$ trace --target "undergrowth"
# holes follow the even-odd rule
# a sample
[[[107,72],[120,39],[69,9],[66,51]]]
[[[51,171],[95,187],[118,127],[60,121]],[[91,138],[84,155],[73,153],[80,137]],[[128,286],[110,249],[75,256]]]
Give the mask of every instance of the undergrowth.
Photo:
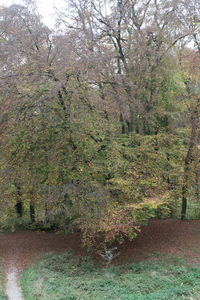
[[[24,272],[22,278],[22,286],[25,300],[46,300],[103,300],[165,300],[190,300],[197,299],[196,296],[200,290],[200,266],[193,266],[186,264],[183,260],[167,256],[155,256],[149,260],[141,262],[131,262],[125,265],[119,266],[114,266],[104,269],[96,265],[92,258],[76,256],[70,252],[60,255],[53,254],[46,256],[31,268]]]

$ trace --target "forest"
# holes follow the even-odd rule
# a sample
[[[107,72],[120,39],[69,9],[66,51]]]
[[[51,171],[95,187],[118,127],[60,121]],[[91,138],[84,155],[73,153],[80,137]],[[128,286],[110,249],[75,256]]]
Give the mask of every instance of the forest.
[[[66,9],[61,11],[57,10],[57,21],[55,29],[48,28],[43,22],[34,1],[26,0],[24,5],[0,6],[0,164],[0,231],[14,231],[21,229],[59,230],[65,232],[80,232],[83,244],[96,249],[112,244],[134,239],[140,232],[140,226],[147,223],[149,219],[200,219],[200,5],[199,0],[92,0],[66,0]]]

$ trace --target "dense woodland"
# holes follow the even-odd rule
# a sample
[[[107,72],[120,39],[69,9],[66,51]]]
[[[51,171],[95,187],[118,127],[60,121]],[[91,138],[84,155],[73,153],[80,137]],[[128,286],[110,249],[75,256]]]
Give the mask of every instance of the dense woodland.
[[[140,225],[153,218],[200,218],[200,136],[199,132],[200,102],[200,1],[195,0],[67,0],[65,10],[57,11],[57,22],[55,31],[49,28],[43,23],[34,1],[25,1],[24,6],[16,5],[0,8],[0,192],[0,222],[1,230],[15,230],[19,228],[54,228],[66,231],[80,231],[84,242],[89,247],[116,241],[121,242],[126,238],[133,239],[140,230]]]

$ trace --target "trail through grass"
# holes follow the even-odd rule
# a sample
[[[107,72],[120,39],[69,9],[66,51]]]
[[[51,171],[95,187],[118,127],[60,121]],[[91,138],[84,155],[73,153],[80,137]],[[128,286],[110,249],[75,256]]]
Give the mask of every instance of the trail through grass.
[[[154,259],[142,262],[135,262],[127,264],[123,266],[113,266],[107,269],[103,269],[96,266],[93,260],[89,257],[83,257],[75,256],[71,253],[67,253],[60,255],[48,255],[31,268],[25,271],[22,278],[22,286],[25,298],[28,300],[44,299],[53,300],[103,300],[164,300],[189,300],[196,299],[196,295],[200,292],[200,266],[193,266],[185,264],[182,260],[176,258],[159,256],[159,259]]]

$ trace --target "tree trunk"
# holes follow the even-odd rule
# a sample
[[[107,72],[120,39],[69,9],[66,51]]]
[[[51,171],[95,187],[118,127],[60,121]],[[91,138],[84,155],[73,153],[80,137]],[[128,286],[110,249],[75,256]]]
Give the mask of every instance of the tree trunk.
[[[198,161],[195,172],[196,189],[196,199],[199,203],[200,201],[200,168],[199,163]]]
[[[30,215],[31,223],[34,223],[35,221],[35,210],[34,205],[30,203]]]
[[[124,134],[126,133],[126,130],[124,120],[122,113],[121,112],[120,117],[121,129],[121,133]]]
[[[184,167],[183,185],[182,188],[182,203],[181,216],[181,220],[182,220],[186,219],[187,207],[187,195],[189,187],[189,181],[190,165],[194,158],[193,156],[196,144],[197,144],[199,123],[198,121],[199,121],[198,111],[199,101],[198,101],[196,106],[192,114],[191,121],[192,128],[191,133],[190,142],[187,154],[185,158]]]
[[[16,212],[19,217],[22,217],[23,215],[23,206],[21,196],[22,196],[21,193],[21,189],[20,185],[17,185],[16,183],[17,202],[15,206]]]
[[[127,125],[128,133],[131,133],[133,130],[133,124],[132,120],[126,120]]]
[[[184,167],[183,185],[182,188],[182,203],[181,216],[181,220],[182,220],[186,219],[187,205],[187,196],[189,185],[189,177],[190,165],[193,159],[193,153],[196,137],[196,128],[193,127],[189,148],[187,154],[185,158]]]
[[[184,176],[183,184],[182,189],[182,199],[181,216],[181,220],[185,220],[186,219],[187,207],[187,198],[188,186],[189,164],[187,163],[185,163]]]
[[[46,225],[50,223],[49,212],[49,210],[46,203],[45,206],[45,211],[44,224]]]

